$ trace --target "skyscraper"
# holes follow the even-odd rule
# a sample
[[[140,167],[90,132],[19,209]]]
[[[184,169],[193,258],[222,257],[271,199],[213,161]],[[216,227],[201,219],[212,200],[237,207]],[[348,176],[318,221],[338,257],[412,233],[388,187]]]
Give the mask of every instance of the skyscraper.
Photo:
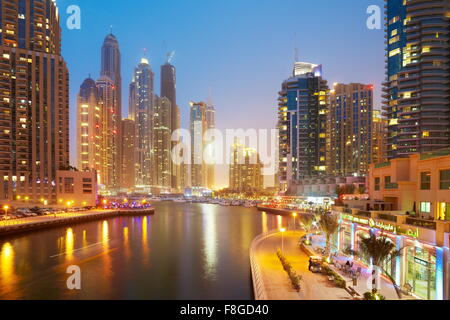
[[[172,180],[171,141],[171,103],[169,99],[165,97],[161,98],[155,96],[155,102],[153,107],[152,134],[152,157],[151,166],[153,186],[157,188],[161,191],[170,191],[172,187]]]
[[[101,65],[100,78],[97,82],[104,105],[104,125],[106,125],[104,129],[105,147],[105,158],[107,162],[105,163],[107,170],[105,184],[108,189],[116,189],[120,188],[121,176],[122,147],[121,143],[122,139],[121,135],[122,123],[122,99],[121,60],[121,55],[118,40],[111,32],[105,38],[101,50]]]
[[[388,119],[387,148],[388,158],[403,157],[411,154],[432,151],[450,146],[449,54],[449,20],[450,0],[427,1],[417,0],[386,0],[387,32],[387,56],[386,77],[384,92],[384,106],[385,114]]]
[[[148,59],[143,58],[135,69],[132,82],[130,86],[130,118],[135,120],[136,130],[136,164],[135,169],[136,185],[141,186],[149,186],[152,184],[151,163],[151,145],[152,139],[151,135],[152,127],[152,112],[154,96],[154,74],[150,67]]]
[[[259,192],[263,190],[264,185],[262,173],[262,165],[260,161],[259,156],[256,150],[252,148],[247,148],[236,139],[234,143],[231,147],[231,161],[229,169],[229,190],[236,192]]]
[[[279,133],[279,178],[281,190],[286,191],[292,183],[306,178],[317,177],[326,174],[326,123],[328,108],[329,89],[326,80],[322,79],[322,69],[320,65],[296,61],[292,77],[283,82],[282,89],[279,94],[279,119],[278,123]]]
[[[55,2],[50,0],[36,1],[2,0],[0,13],[0,89],[1,93],[0,104],[0,141],[0,173],[2,181],[0,185],[0,200],[13,200],[23,196],[35,202],[44,197],[50,204],[56,202],[56,189],[57,171],[69,167],[69,105],[68,96],[69,76],[65,61],[61,55],[61,31]]]
[[[207,176],[208,172],[204,157],[203,157],[206,144],[204,140],[204,134],[207,130],[206,109],[206,103],[202,102],[196,103],[191,101],[190,106],[190,120],[191,142],[191,186],[193,187],[206,188],[208,179]]]
[[[381,116],[381,112],[375,109],[373,114],[372,139],[372,163],[377,164],[386,162],[386,138],[387,120]]]
[[[176,130],[180,129],[180,110],[177,104],[176,95],[176,70],[174,66],[170,62],[170,56],[168,61],[161,67],[161,98],[166,97],[170,101],[171,105],[171,126],[170,124],[171,136]],[[171,180],[172,188],[177,189],[181,189],[181,167],[171,161],[172,165],[172,175]],[[171,150],[177,142],[171,142]]]
[[[372,161],[372,138],[373,134],[372,130],[373,110],[373,86],[353,83],[351,84],[335,84],[331,92],[327,124],[328,128],[327,133],[327,172],[329,175],[342,177],[357,176],[363,176],[367,174],[368,168]]]
[[[98,183],[103,183],[103,123],[103,111],[97,86],[94,80],[89,77],[83,83],[80,87],[79,93],[77,97],[77,168],[81,170],[85,170],[96,169],[98,176]]]
[[[106,76],[114,82],[115,89],[117,93],[116,102],[116,109],[119,115],[121,121],[122,113],[122,90],[121,67],[121,55],[118,41],[116,37],[111,33],[105,37],[103,45],[101,49],[101,69],[100,76]]]
[[[126,189],[131,192],[135,186],[135,155],[136,133],[135,122],[130,119],[123,119],[122,122],[122,151],[121,180],[122,178],[121,187],[122,189]]]
[[[120,134],[121,126],[121,118],[118,112],[116,103],[117,99],[117,92],[115,84],[108,76],[104,75],[96,82],[98,90],[100,104],[100,108],[102,112],[102,138],[103,142],[102,153],[102,157],[103,169],[101,170],[103,179],[102,184],[109,190],[119,189],[120,185],[121,163],[122,160],[120,151],[121,145],[121,138]]]
[[[210,130],[215,129],[215,108],[212,104],[208,104],[207,103],[205,112],[206,122],[206,126],[207,130]],[[207,164],[207,186],[209,189],[213,189],[215,185],[215,164]],[[214,143],[211,143],[211,141],[209,146],[206,146],[210,151],[212,154],[214,151]]]

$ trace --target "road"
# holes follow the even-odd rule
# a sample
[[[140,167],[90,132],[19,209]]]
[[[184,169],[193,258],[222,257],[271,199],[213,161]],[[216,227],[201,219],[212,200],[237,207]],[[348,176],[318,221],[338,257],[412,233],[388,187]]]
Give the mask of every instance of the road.
[[[338,288],[332,283],[324,275],[311,273],[308,269],[309,261],[309,257],[297,246],[298,240],[302,235],[299,230],[296,234],[289,232],[284,235],[284,253],[286,257],[298,274],[302,276],[301,287],[300,293],[296,292],[292,287],[287,274],[283,269],[281,263],[276,254],[277,249],[281,248],[282,244],[282,239],[281,234],[274,235],[261,242],[256,249],[256,258],[261,270],[262,277],[269,300],[351,300],[351,297],[344,289]]]

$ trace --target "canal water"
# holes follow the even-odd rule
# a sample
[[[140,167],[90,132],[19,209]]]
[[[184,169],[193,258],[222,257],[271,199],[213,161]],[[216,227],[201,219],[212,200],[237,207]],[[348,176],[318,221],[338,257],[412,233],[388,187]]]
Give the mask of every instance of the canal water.
[[[58,228],[35,232],[0,240],[0,299],[205,299],[253,299],[248,250],[251,242],[258,234],[287,224],[281,217],[258,212],[255,208],[229,207],[214,205],[161,202],[154,204],[156,211],[155,216],[141,217],[121,217],[62,228]],[[81,269],[81,290],[71,290],[67,289],[68,267],[75,265]]]

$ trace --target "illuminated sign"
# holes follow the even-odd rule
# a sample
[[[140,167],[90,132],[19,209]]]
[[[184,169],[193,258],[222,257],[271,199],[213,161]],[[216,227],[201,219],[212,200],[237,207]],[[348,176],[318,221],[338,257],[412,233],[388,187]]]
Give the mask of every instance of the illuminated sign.
[[[352,215],[346,214],[341,214],[341,218],[351,222],[369,226],[372,228],[375,228],[396,234],[403,235],[413,238],[419,238],[419,228],[414,229],[410,229],[402,230],[399,226],[371,219],[356,217]]]

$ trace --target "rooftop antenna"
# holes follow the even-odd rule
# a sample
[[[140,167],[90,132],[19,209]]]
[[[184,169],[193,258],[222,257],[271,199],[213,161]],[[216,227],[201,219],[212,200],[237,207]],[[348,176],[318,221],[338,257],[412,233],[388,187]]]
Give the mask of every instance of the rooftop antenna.
[[[113,32],[113,25],[110,25],[110,33],[112,36]]]
[[[295,61],[293,62],[299,62],[299,49],[297,45],[297,33],[294,33],[294,59]]]

